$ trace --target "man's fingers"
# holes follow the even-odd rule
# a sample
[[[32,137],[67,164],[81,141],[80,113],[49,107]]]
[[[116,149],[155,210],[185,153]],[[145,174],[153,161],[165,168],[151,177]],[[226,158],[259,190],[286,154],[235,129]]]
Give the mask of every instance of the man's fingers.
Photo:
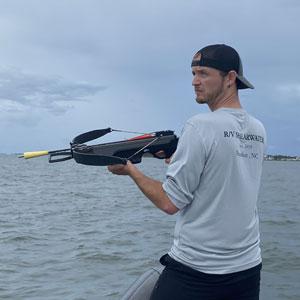
[[[134,167],[130,161],[129,162],[128,160],[126,165],[120,164],[115,165],[111,165],[107,167],[110,172],[117,175],[130,175],[130,173]]]
[[[165,163],[168,164],[170,164],[171,158],[167,158],[166,160],[165,158]]]
[[[156,151],[155,156],[161,158],[165,158],[166,155],[164,151],[162,150],[161,150],[157,152]]]
[[[124,169],[125,165],[119,164],[115,165],[110,165],[108,166],[108,170],[113,173],[118,172]]]
[[[170,164],[171,160],[173,156],[173,155],[170,157],[165,159],[165,163],[168,164]]]

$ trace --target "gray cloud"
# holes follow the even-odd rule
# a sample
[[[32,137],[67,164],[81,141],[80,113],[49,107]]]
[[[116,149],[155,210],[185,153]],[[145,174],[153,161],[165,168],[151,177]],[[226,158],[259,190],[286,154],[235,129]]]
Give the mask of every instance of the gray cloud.
[[[105,86],[95,85],[85,82],[73,82],[57,77],[46,77],[35,74],[26,73],[16,69],[0,69],[0,110],[2,118],[11,119],[19,118],[17,116],[22,116],[22,120],[26,115],[31,116],[42,111],[57,115],[65,113],[68,109],[72,108],[75,102],[80,101],[87,101],[90,96],[94,95],[98,92],[104,90]]]

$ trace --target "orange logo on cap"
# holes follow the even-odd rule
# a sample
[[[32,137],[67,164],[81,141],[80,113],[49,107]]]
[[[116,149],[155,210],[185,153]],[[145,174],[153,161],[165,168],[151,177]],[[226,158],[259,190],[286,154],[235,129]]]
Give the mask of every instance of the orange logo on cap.
[[[198,52],[194,55],[193,60],[194,61],[198,61],[199,60],[200,61],[202,56],[200,52]]]

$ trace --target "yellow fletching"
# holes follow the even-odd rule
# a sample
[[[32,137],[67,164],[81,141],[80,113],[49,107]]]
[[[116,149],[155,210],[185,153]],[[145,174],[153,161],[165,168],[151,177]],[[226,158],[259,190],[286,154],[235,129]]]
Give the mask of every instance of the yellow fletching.
[[[24,158],[27,159],[33,158],[41,156],[48,155],[49,153],[49,151],[36,151],[32,152],[25,152],[23,155]]]

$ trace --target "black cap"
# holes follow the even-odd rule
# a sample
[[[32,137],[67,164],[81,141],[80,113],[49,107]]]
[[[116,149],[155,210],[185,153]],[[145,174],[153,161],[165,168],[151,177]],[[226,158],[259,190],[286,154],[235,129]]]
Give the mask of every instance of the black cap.
[[[237,51],[233,48],[227,45],[223,44],[216,44],[214,45],[210,45],[203,48],[196,53],[195,56],[199,55],[201,60],[193,60],[191,65],[192,67],[197,66],[201,66],[210,67],[226,72],[226,73],[233,70],[237,72],[237,89],[245,89],[249,88],[254,89],[254,87],[243,75],[243,69],[241,60]]]

